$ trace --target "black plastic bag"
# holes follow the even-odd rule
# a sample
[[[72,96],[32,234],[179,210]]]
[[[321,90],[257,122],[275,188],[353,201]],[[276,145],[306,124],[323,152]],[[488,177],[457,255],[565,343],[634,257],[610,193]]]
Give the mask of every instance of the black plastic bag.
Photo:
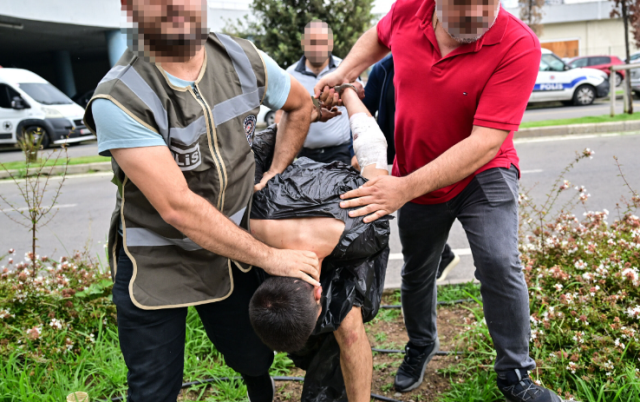
[[[312,336],[303,350],[289,355],[298,367],[307,370],[301,401],[313,402],[346,401],[346,393],[339,362],[339,347],[333,333],[354,306],[361,307],[364,322],[371,321],[376,315],[380,305],[389,253],[388,241],[390,233],[389,224],[391,217],[386,216],[371,223],[364,223],[363,217],[353,218],[348,216],[349,210],[340,208],[340,195],[363,185],[367,181],[353,168],[341,162],[325,163],[315,162],[307,158],[299,158],[283,172],[270,180],[265,188],[254,194],[251,215],[252,219],[287,219],[299,217],[332,217],[345,222],[345,228],[337,246],[323,262],[320,280],[323,289],[322,312]],[[255,183],[259,183],[263,174],[271,165],[276,135],[276,126],[271,126],[266,130],[255,135],[252,147],[255,155],[256,165]]]

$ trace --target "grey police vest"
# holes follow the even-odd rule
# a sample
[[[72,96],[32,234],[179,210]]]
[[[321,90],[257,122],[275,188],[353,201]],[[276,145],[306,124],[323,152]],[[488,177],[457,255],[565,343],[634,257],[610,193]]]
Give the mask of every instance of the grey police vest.
[[[248,230],[255,164],[250,145],[255,128],[256,120],[266,87],[266,68],[254,45],[245,40],[211,33],[205,45],[206,60],[194,87],[179,88],[171,84],[163,70],[128,50],[100,82],[87,108],[84,120],[92,132],[96,131],[91,108],[93,100],[100,98],[109,99],[135,120],[162,136],[187,181],[189,189],[204,198],[238,225]],[[124,250],[133,263],[134,271],[129,287],[132,302],[141,309],[172,308],[216,302],[229,297],[233,291],[232,265],[246,273],[251,267],[203,249],[179,231],[165,222],[138,188],[128,178],[113,158],[114,182],[118,187],[115,211],[112,216],[108,242],[112,279],[117,275],[118,225],[122,221]]]

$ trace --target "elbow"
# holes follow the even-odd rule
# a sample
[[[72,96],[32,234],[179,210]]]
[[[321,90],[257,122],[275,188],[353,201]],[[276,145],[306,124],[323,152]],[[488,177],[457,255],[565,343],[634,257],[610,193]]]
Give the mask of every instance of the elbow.
[[[168,208],[159,212],[163,220],[168,224],[181,231],[181,229],[184,225],[185,220],[184,215],[178,209]]]
[[[488,161],[487,162],[491,160],[496,157],[501,148],[502,144],[503,143],[498,143],[496,144],[491,144],[487,152],[487,157]]]
[[[181,231],[182,231],[187,221],[186,211],[188,210],[185,206],[185,200],[171,197],[173,198],[166,199],[161,205],[157,205],[156,209],[164,221],[168,224]]]

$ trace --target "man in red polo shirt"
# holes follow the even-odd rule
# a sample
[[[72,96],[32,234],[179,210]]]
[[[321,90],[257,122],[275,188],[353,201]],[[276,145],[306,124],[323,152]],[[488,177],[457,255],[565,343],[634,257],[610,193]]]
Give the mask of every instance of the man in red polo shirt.
[[[396,155],[392,176],[375,178],[361,188],[344,194],[343,208],[362,207],[349,213],[353,216],[365,216],[367,222],[398,210],[398,222],[405,261],[402,273],[402,302],[409,339],[405,359],[397,373],[395,384],[397,391],[410,391],[422,383],[425,368],[439,347],[436,324],[436,274],[440,256],[454,220],[458,219],[466,230],[476,267],[476,278],[480,281],[486,320],[498,354],[494,367],[498,375],[498,386],[509,401],[556,402],[562,401],[556,394],[533,383],[527,373],[536,366],[529,354],[530,327],[528,294],[518,251],[518,158],[513,145],[513,132],[518,128],[536,79],[541,53],[539,41],[529,28],[501,7],[498,0],[397,0],[387,15],[373,28],[363,35],[337,70],[316,85],[317,95],[325,87],[354,81],[361,72],[392,50],[394,55],[396,99],[395,139]]]

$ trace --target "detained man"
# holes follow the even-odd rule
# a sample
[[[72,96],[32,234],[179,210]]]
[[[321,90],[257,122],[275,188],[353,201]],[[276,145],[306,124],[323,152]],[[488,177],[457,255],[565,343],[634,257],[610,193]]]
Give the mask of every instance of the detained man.
[[[307,370],[302,397],[303,401],[326,399],[341,401],[364,402],[370,400],[372,369],[372,354],[364,328],[364,321],[373,319],[380,304],[389,249],[388,244],[389,231],[388,218],[367,224],[360,218],[349,218],[347,211],[339,207],[341,192],[357,188],[369,179],[388,174],[386,166],[386,139],[352,87],[342,89],[341,97],[348,112],[351,128],[354,134],[354,149],[362,170],[361,175],[353,168],[341,162],[324,163],[316,162],[304,157],[297,160],[281,174],[277,175],[267,183],[265,188],[254,195],[251,223],[251,232],[259,239],[272,246],[315,252],[322,267],[321,278],[323,289],[315,288],[297,278],[269,277],[256,291],[249,306],[252,325],[265,344],[274,350],[290,352],[295,363]],[[268,130],[256,135],[254,142],[257,170],[264,164],[264,143],[271,141],[264,135],[274,135]],[[330,346],[333,338],[316,337],[308,344],[310,334],[317,335],[332,332],[339,348]],[[344,381],[323,382],[327,372],[341,374]],[[322,343],[321,354],[314,348],[316,343]],[[297,364],[305,359],[306,364]]]

